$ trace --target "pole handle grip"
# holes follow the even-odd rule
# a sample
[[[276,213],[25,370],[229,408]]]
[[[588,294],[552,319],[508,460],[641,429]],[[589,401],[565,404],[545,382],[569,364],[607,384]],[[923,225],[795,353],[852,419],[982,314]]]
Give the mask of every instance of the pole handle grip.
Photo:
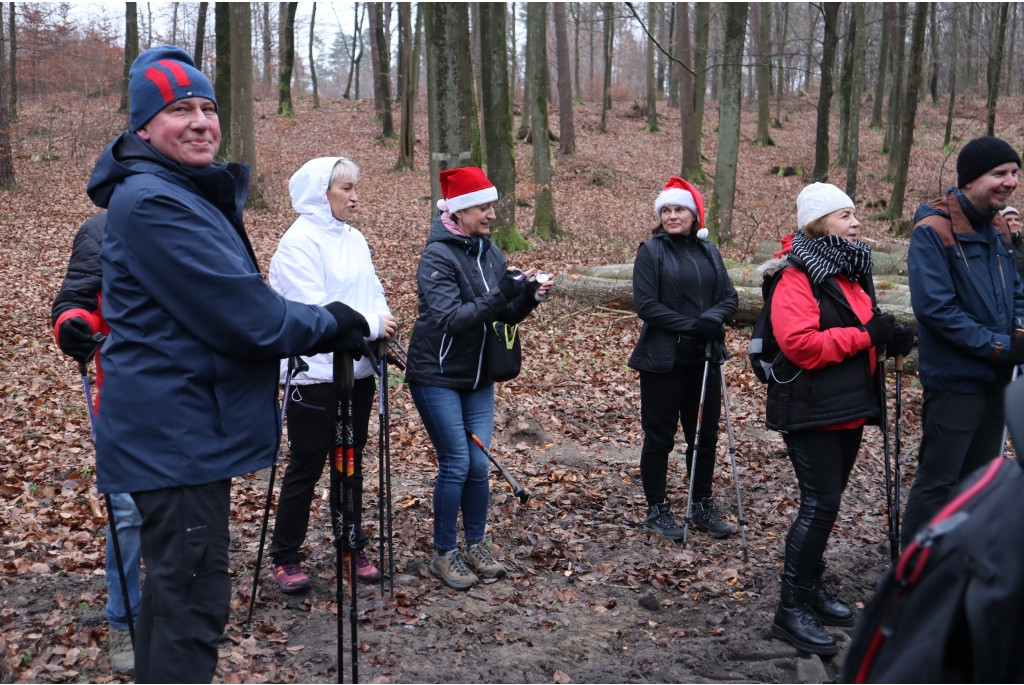
[[[894,363],[895,365],[895,370],[899,372],[903,371],[904,358],[902,354],[896,354]]]

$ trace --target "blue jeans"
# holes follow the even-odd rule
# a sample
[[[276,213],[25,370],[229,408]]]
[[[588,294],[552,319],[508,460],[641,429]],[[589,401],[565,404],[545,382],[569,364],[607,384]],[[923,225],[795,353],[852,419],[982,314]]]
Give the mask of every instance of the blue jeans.
[[[434,490],[434,546],[441,551],[455,550],[457,546],[458,515],[461,509],[466,543],[475,544],[484,540],[489,499],[489,461],[481,450],[472,443],[465,430],[465,425],[469,425],[485,446],[489,446],[493,430],[494,404],[493,384],[476,390],[461,391],[433,386],[409,385],[412,397],[437,453],[439,471]]]
[[[129,493],[116,493],[110,495],[113,508],[112,515],[114,519],[128,590],[129,600],[131,604],[133,621],[136,625],[141,595],[140,591],[141,531],[142,517]],[[106,618],[111,627],[120,630],[128,630],[127,612],[124,606],[123,593],[117,568],[112,536],[108,533],[106,540],[106,562],[105,566],[108,597],[106,608]]]

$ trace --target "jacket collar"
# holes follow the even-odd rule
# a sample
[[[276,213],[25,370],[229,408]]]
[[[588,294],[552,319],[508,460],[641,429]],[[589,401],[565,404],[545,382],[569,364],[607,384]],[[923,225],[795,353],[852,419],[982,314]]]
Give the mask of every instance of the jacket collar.
[[[951,188],[945,197],[929,204],[935,209],[948,216],[951,220],[953,232],[962,240],[973,240],[986,239],[984,235],[979,234],[974,225],[965,212],[962,202],[968,200],[962,196],[958,189]],[[996,213],[989,223],[977,226],[981,229],[990,224],[997,232],[1002,234],[1003,242],[1008,243],[1013,241],[1008,226],[1003,218]],[[978,212],[971,206],[972,213]]]

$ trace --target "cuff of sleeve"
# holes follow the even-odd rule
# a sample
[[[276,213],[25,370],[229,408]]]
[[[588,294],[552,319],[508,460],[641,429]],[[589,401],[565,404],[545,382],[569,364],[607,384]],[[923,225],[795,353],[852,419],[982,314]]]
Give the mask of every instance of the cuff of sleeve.
[[[100,320],[98,316],[82,308],[75,308],[63,312],[58,318],[54,325],[53,331],[55,340],[59,347],[59,330],[61,325],[68,320],[76,317],[84,319],[89,325],[94,335],[100,332]]]
[[[871,337],[867,330],[863,328],[858,329],[857,341],[860,350],[868,349],[872,347]]]
[[[993,361],[999,361],[1004,360],[1009,356],[1011,344],[1011,336],[1000,334],[993,334],[993,349],[990,356]]]

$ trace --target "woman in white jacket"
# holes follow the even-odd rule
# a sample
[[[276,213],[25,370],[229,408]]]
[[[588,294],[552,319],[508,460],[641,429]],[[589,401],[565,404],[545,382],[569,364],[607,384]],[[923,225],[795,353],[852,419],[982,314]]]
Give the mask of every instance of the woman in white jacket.
[[[375,273],[368,246],[362,234],[347,223],[357,212],[359,168],[343,156],[312,159],[291,177],[289,187],[293,208],[301,215],[283,236],[270,265],[270,285],[285,298],[309,304],[322,304],[341,300],[364,316],[371,330],[369,340],[390,339],[398,326],[388,307],[382,286]],[[334,445],[336,401],[331,353],[306,358],[310,370],[296,376],[287,412],[291,458],[282,484],[270,553],[274,566],[274,576],[283,591],[293,592],[307,588],[310,582],[301,565],[307,556],[299,550],[304,543],[314,490]],[[363,356],[354,366],[355,381],[353,407],[356,505],[362,506],[362,451],[365,446],[375,387],[374,373],[371,361]],[[356,576],[360,582],[373,583],[381,574],[363,552],[369,538],[361,528],[355,532]],[[336,520],[335,502],[331,500],[332,521]],[[329,469],[332,482],[337,476],[336,469]]]

